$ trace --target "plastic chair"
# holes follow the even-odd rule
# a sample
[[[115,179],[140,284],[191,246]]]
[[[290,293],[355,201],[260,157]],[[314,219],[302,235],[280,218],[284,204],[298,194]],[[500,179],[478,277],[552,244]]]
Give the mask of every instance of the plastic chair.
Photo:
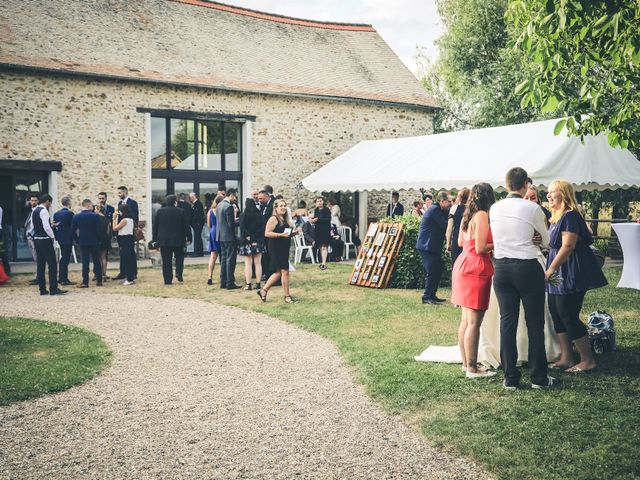
[[[312,249],[312,246],[307,245],[304,239],[304,236],[302,234],[293,236],[295,249],[294,256],[294,264],[301,262],[303,253],[307,252],[310,254],[312,263],[316,264]]]
[[[337,229],[342,241],[344,242],[344,257],[347,261],[349,258],[349,247],[352,247],[354,251],[354,257],[357,257],[357,248],[353,242],[352,233],[352,229],[347,226],[341,226],[336,228]]]

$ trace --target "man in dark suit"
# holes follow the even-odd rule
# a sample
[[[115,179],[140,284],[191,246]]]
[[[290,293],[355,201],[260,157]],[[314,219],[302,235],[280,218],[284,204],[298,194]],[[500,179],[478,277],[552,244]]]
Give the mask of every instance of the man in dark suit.
[[[191,231],[186,214],[182,209],[177,207],[176,195],[168,195],[164,206],[157,211],[153,224],[153,241],[157,243],[160,249],[162,259],[163,275],[165,285],[171,285],[173,277],[172,261],[175,256],[176,269],[175,273],[176,278],[179,282],[183,282],[184,250],[186,245],[192,241]]]
[[[272,190],[272,186],[266,185],[258,194],[258,200],[260,204],[259,208],[263,216],[265,225],[273,214],[274,197],[270,193],[268,189]],[[272,269],[269,251],[263,254],[261,259],[262,269],[262,281],[266,281],[272,273]]]
[[[204,208],[196,193],[192,192],[190,196],[192,207],[192,215],[190,224],[193,229],[193,234],[194,250],[193,257],[203,257],[203,251],[202,230],[204,226],[205,220]]]
[[[49,194],[43,194],[40,198],[40,203],[31,213],[32,238],[35,246],[37,262],[37,278],[40,291],[40,295],[57,295],[66,293],[66,291],[59,289],[57,281],[57,263],[53,243],[55,236],[50,224],[50,216],[48,211],[51,206],[52,198]],[[46,291],[45,267],[48,267],[50,291]]]
[[[97,281],[97,286],[102,286],[102,270],[99,252],[99,244],[101,233],[100,221],[99,217],[93,210],[93,205],[90,199],[84,199],[82,202],[83,211],[74,216],[71,227],[73,233],[80,247],[82,255],[82,282],[77,288],[88,288],[89,284],[89,266],[90,258],[93,262],[93,269],[94,275]]]
[[[137,226],[139,221],[139,209],[138,204],[135,200],[131,199],[128,195],[128,188],[125,186],[119,186],[118,189],[118,196],[120,199],[118,203],[118,207],[123,204],[128,205],[131,211],[131,217],[134,221],[134,225]],[[124,271],[124,266],[122,257],[121,256],[119,267],[119,274],[113,280],[120,280],[126,278]],[[134,278],[137,277],[137,263],[136,261],[134,271]],[[118,235],[118,242],[120,245],[120,240]]]
[[[109,220],[110,223],[112,223],[113,217],[114,212],[115,214],[115,208],[107,203],[107,193],[105,192],[100,192],[99,191],[98,196],[99,205],[104,207],[105,211],[105,215]],[[137,203],[136,206],[137,208]]]
[[[234,204],[237,200],[237,193],[235,189],[231,188],[227,190],[227,195],[218,205],[216,209],[217,226],[216,233],[216,239],[219,243],[221,248],[220,255],[220,288],[225,288],[230,290],[242,288],[235,283],[236,249],[236,240],[235,229],[239,222],[235,217],[235,213]]]
[[[393,218],[397,216],[402,216],[404,213],[404,209],[403,205],[399,201],[399,194],[397,191],[392,193],[392,201],[387,207],[386,212],[386,216]]]
[[[446,301],[435,296],[442,275],[443,263],[441,254],[446,232],[448,217],[448,213],[451,203],[448,192],[441,191],[436,198],[436,203],[430,206],[426,211],[421,220],[416,247],[422,257],[425,274],[425,289],[422,298],[422,303],[427,304],[439,304]]]
[[[60,256],[58,272],[59,278],[59,284],[67,286],[76,283],[70,281],[68,277],[68,268],[73,246],[72,222],[75,214],[70,210],[71,206],[71,200],[69,196],[66,196],[61,199],[62,208],[53,214],[54,233],[57,241],[60,247]]]

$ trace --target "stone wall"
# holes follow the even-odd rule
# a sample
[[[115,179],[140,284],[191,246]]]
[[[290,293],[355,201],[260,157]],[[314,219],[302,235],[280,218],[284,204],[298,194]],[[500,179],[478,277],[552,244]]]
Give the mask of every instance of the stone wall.
[[[422,135],[432,133],[432,114],[417,109],[349,103],[335,101],[239,93],[118,81],[1,72],[0,80],[0,159],[40,159],[61,161],[64,166],[58,181],[58,198],[70,193],[76,206],[83,197],[95,198],[100,190],[110,192],[111,202],[115,203],[116,188],[123,184],[129,187],[131,197],[140,202],[141,219],[145,217],[147,200],[145,115],[136,111],[137,107],[199,112],[252,115],[258,118],[249,124],[252,131],[252,185],[259,186],[268,183],[287,198],[294,199],[297,184],[305,177],[362,140]],[[298,193],[301,197],[311,201],[313,194],[304,190]],[[379,200],[373,195],[369,205],[374,209],[378,207]],[[410,208],[411,203],[407,196],[405,206]]]

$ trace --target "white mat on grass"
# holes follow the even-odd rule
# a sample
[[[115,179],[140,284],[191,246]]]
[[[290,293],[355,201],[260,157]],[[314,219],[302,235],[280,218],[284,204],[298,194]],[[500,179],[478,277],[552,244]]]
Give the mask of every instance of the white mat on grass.
[[[422,362],[454,363],[462,363],[459,347],[457,346],[430,346],[419,355],[414,357],[415,361]]]

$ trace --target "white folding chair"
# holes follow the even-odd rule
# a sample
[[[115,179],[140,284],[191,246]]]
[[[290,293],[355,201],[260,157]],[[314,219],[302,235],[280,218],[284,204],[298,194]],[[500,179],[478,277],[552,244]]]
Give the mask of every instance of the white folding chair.
[[[344,243],[344,257],[347,261],[349,258],[349,247],[352,247],[354,251],[354,257],[357,257],[357,249],[355,245],[352,240],[353,240],[352,235],[352,229],[347,226],[341,226],[337,228],[341,239]]]
[[[310,254],[312,263],[315,264],[315,260],[313,255],[312,246],[307,245],[302,234],[293,236],[295,249],[294,256],[294,263],[300,263],[302,259],[303,252],[307,252]]]

